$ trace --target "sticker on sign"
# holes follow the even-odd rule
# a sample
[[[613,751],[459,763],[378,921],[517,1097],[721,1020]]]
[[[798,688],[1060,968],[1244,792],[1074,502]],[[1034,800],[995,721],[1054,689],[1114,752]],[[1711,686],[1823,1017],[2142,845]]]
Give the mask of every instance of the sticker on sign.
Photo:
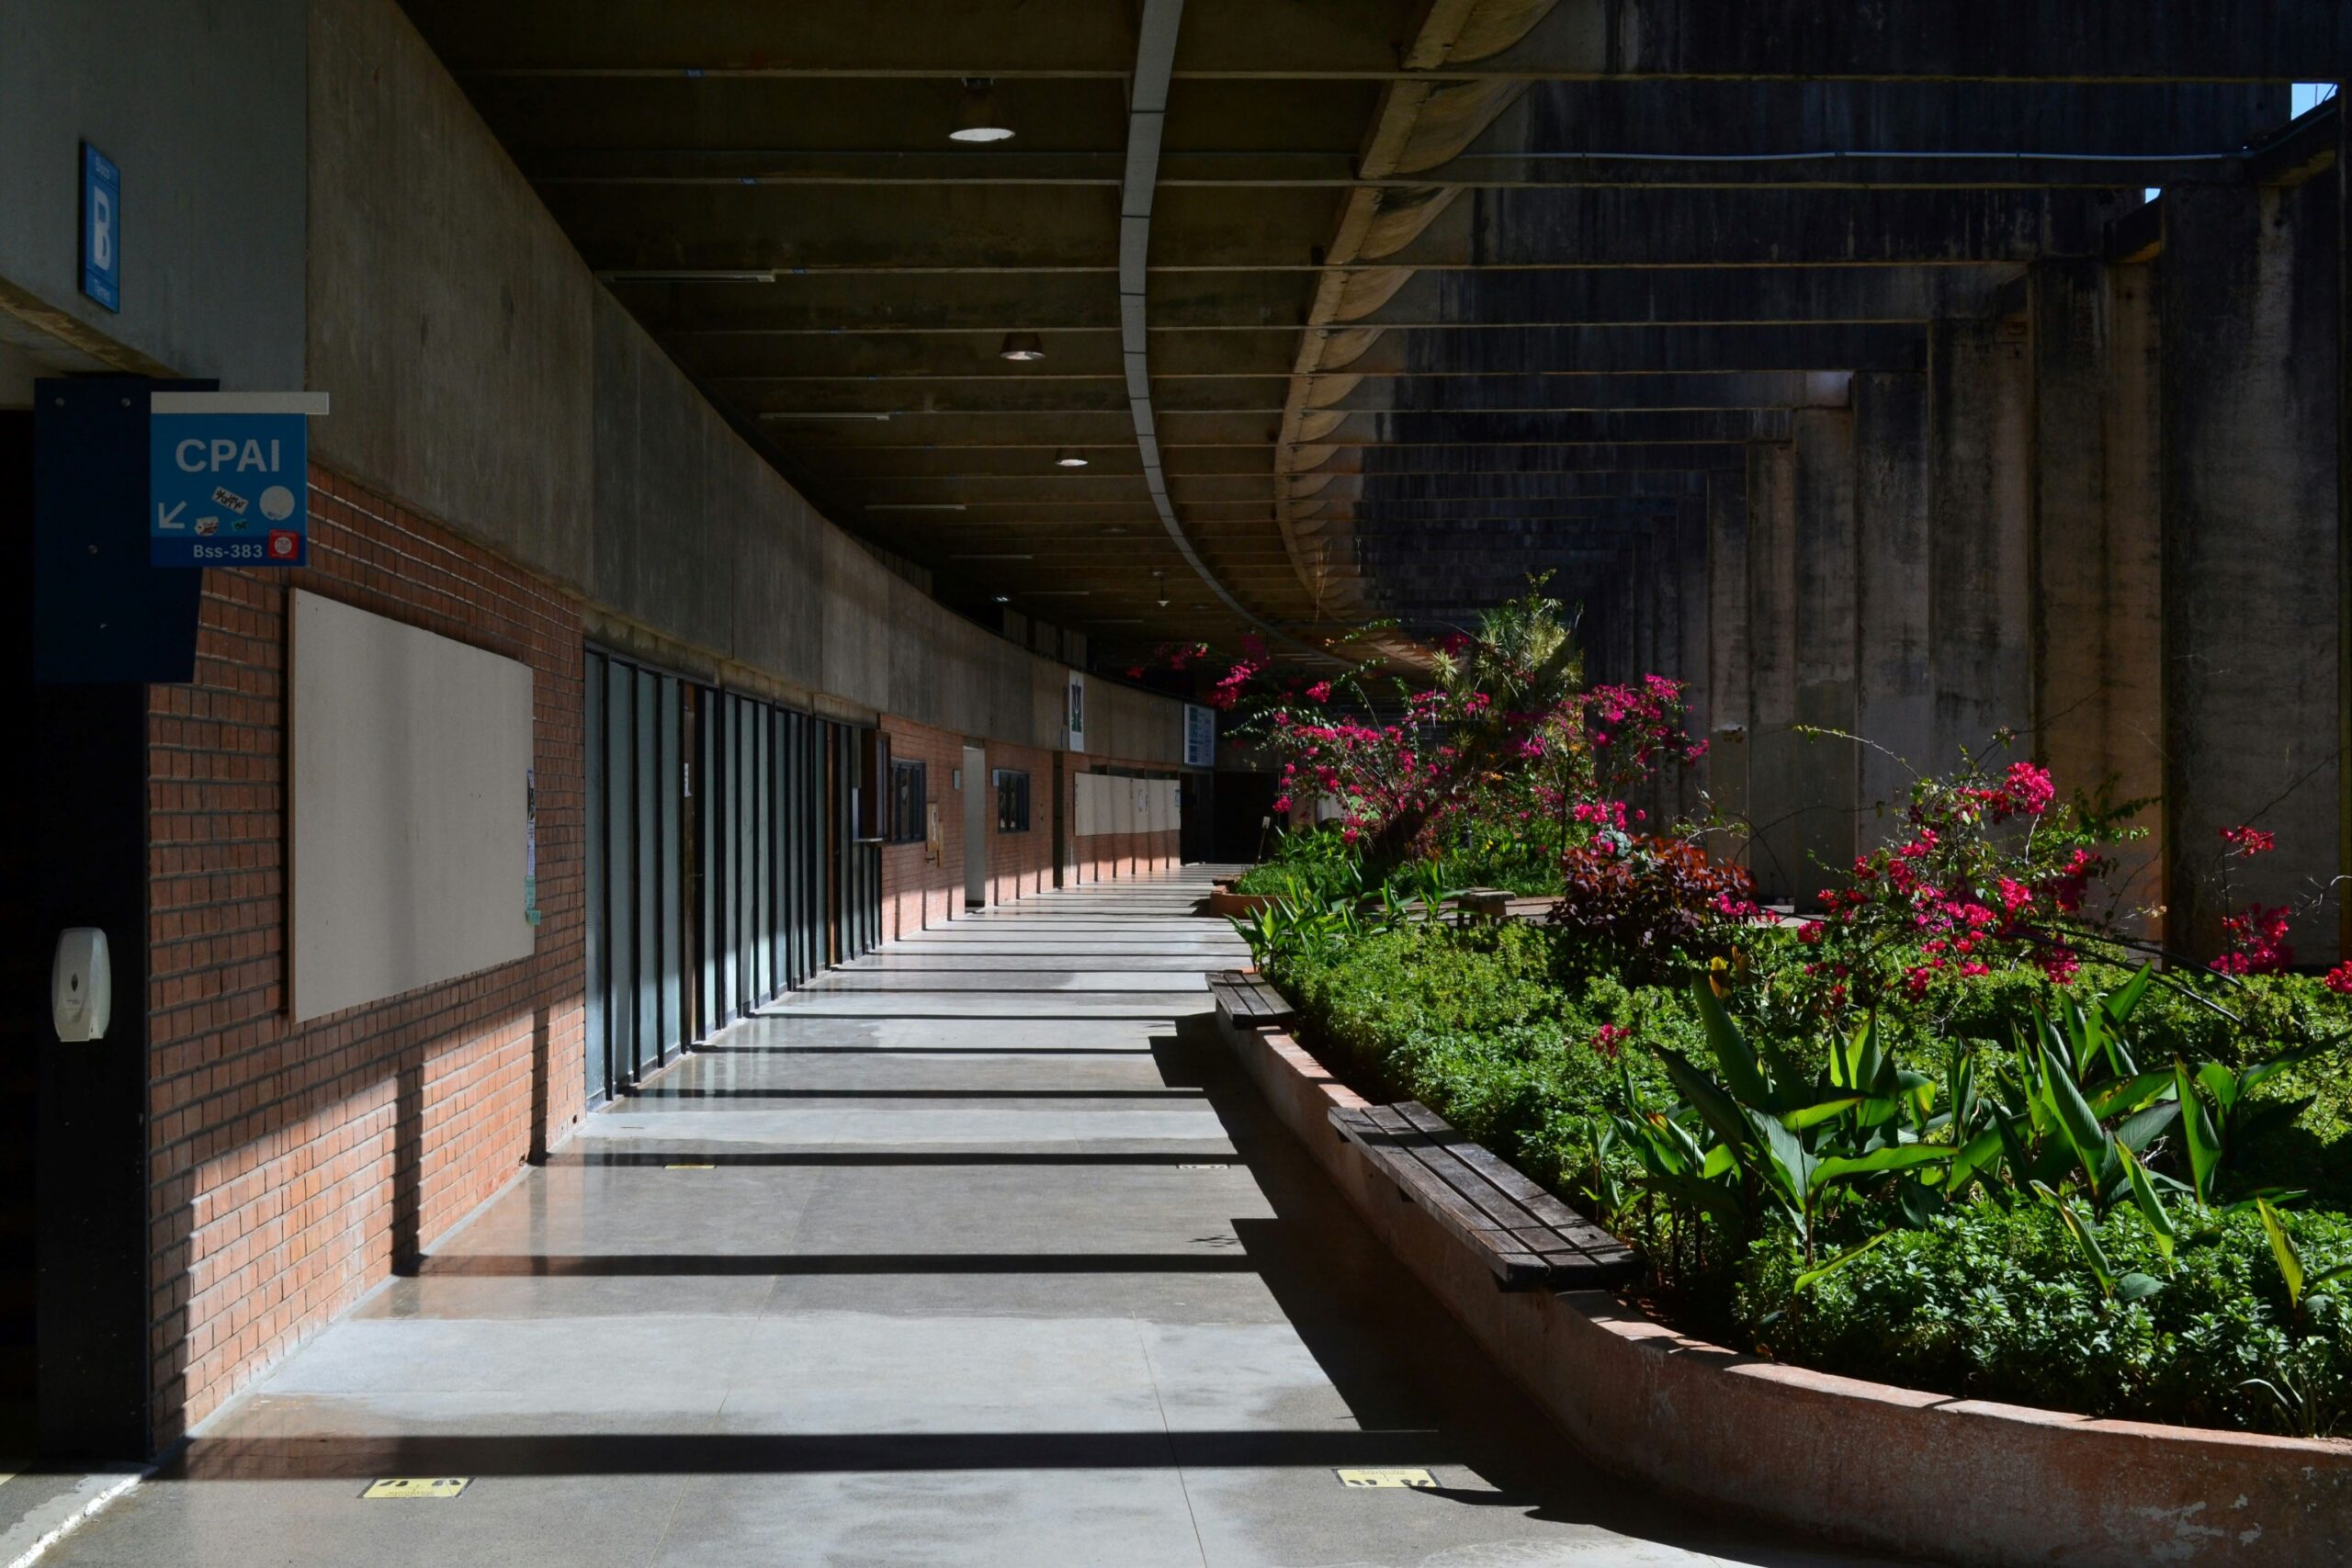
[[[469,1478],[388,1478],[376,1480],[361,1495],[363,1500],[424,1498],[455,1498],[469,1485]]]

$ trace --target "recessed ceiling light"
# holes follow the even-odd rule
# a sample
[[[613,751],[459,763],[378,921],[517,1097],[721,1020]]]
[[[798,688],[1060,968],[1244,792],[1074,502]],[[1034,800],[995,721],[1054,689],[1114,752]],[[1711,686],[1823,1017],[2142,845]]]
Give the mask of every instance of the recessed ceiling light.
[[[992,80],[988,78],[966,78],[964,82],[964,94],[956,117],[955,129],[949,132],[950,139],[959,142],[979,144],[998,142],[1012,139],[1016,132],[1004,124],[993,103]]]
[[[1090,459],[1077,450],[1066,447],[1059,450],[1055,459],[1056,465],[1064,468],[1082,468],[1088,466]]]
[[[1009,361],[1026,363],[1042,360],[1045,356],[1041,341],[1035,333],[1017,332],[1006,333],[999,351],[1000,357]]]
[[[1009,595],[1001,594],[998,594],[993,596],[995,603],[1001,604],[1009,604],[1010,600]]]

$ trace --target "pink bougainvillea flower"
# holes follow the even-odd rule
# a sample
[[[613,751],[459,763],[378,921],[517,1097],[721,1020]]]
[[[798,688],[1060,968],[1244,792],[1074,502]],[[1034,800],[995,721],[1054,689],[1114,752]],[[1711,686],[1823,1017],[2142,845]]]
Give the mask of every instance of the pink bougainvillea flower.
[[[2240,854],[2249,857],[2276,850],[2275,833],[2248,825],[2222,829],[2220,836]]]

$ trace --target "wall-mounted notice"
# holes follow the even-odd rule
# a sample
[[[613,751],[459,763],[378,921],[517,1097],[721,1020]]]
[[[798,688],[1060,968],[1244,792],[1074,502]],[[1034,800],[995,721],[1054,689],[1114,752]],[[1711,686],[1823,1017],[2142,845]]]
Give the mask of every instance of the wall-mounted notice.
[[[1216,729],[1215,710],[1200,705],[1186,704],[1184,707],[1184,761],[1187,766],[1204,768],[1214,767]]]
[[[161,567],[205,566],[300,567],[307,561],[307,418],[327,412],[325,394],[159,392],[150,396],[149,470],[151,565]]]
[[[1081,753],[1086,750],[1085,726],[1085,698],[1084,677],[1073,671],[1069,676],[1065,750]]]
[[[290,1014],[297,1023],[531,955],[536,933],[514,883],[517,864],[535,876],[531,813],[534,770],[532,670],[516,660],[311,593],[292,593],[289,660]]]

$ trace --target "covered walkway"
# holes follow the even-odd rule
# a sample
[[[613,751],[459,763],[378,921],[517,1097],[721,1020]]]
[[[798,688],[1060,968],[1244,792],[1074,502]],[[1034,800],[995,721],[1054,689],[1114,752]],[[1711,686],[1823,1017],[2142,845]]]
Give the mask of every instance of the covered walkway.
[[[1189,916],[1207,876],[1184,873],[1036,896],[899,942],[771,1008],[602,1113],[447,1240],[199,1429],[173,1471],[137,1488],[50,1553],[61,1564],[756,1563],[1788,1563],[1841,1561],[1713,1526],[1607,1482],[1579,1460],[1376,1243],[1228,1067],[1205,1028],[1204,973],[1241,954],[1225,925]],[[1345,1487],[1336,1469],[1426,1467],[1436,1491]],[[447,1500],[364,1500],[379,1478],[465,1478]]]

